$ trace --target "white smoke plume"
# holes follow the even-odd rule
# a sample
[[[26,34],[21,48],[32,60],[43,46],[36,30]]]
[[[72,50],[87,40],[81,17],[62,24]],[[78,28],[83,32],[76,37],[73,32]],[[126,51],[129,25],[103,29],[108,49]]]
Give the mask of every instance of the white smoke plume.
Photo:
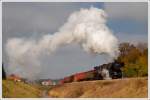
[[[40,70],[41,67],[39,59],[41,55],[46,54],[50,54],[61,46],[73,43],[77,43],[78,44],[87,52],[93,53],[96,54],[106,54],[111,56],[109,57],[116,57],[118,53],[118,42],[117,38],[113,35],[112,31],[106,26],[107,19],[107,15],[104,10],[92,7],[88,9],[81,9],[80,11],[74,12],[71,14],[67,21],[56,33],[52,34],[45,35],[43,36],[38,40],[23,38],[10,38],[7,42],[6,46],[6,50],[9,60],[9,69],[10,73],[14,73],[18,74],[23,77],[32,79],[38,76],[38,73],[40,73]],[[38,71],[31,70],[31,66],[34,69],[39,69]]]

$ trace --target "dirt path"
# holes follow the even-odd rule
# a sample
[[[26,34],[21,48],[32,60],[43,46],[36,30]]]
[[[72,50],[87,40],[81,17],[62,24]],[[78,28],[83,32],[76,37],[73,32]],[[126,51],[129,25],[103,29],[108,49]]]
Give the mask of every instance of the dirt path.
[[[46,90],[42,91],[42,96],[40,97],[45,98],[50,98],[49,94],[48,96],[48,91],[50,90]]]

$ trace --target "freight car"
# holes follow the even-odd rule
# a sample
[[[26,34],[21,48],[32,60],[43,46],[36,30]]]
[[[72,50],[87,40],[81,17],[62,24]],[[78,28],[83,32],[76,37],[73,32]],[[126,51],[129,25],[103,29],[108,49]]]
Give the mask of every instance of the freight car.
[[[95,76],[95,70],[91,70],[86,72],[76,73],[74,76],[74,81],[80,81],[89,80],[93,80],[93,79]]]
[[[114,62],[106,64],[104,64],[99,66],[95,66],[94,69],[89,71],[77,73],[73,75],[63,78],[65,79],[60,80],[60,82],[61,84],[66,83],[72,82],[75,81],[75,82],[80,81],[95,80],[102,80],[113,79],[122,78],[122,73],[121,69],[124,65],[124,63],[116,61],[114,61]]]
[[[74,75],[70,75],[72,76],[65,77],[64,79],[60,80],[60,84],[73,82],[74,80]]]

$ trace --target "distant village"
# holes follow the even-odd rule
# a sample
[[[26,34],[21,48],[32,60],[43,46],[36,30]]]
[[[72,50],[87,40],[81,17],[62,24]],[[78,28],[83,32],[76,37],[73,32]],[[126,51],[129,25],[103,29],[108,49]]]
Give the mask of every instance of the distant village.
[[[29,84],[36,84],[34,83],[38,84],[37,83],[42,85],[45,86],[49,86],[59,84],[59,80],[45,79],[41,79],[33,81],[27,80],[29,79],[22,78],[18,75],[14,74],[12,74],[8,76],[7,77],[4,69],[4,65],[2,63],[2,78],[5,79],[11,80],[17,82],[23,82]]]
[[[22,78],[14,74],[11,74],[11,75],[7,77],[7,79],[12,80],[16,82],[22,82],[30,84],[35,84],[36,83],[46,86],[54,85],[59,84],[57,80],[47,79],[41,79],[33,81],[31,81],[27,79]]]

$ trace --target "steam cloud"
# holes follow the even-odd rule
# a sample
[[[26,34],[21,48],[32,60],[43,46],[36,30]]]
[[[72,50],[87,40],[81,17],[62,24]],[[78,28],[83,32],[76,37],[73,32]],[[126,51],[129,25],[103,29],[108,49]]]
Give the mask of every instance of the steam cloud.
[[[79,44],[86,52],[88,52],[96,54],[106,54],[110,56],[111,57],[116,57],[118,53],[118,42],[117,38],[113,35],[112,31],[106,26],[107,19],[107,15],[104,10],[92,7],[88,9],[81,9],[80,11],[74,12],[72,13],[65,24],[55,33],[51,35],[51,34],[46,35],[42,36],[39,40],[23,38],[10,38],[7,42],[6,46],[6,50],[9,60],[9,73],[14,73],[26,78],[30,79],[34,79],[39,76],[38,75],[40,72],[41,65],[39,60],[40,56],[45,54],[49,54],[49,55],[58,48],[64,45],[75,43]],[[33,71],[35,70],[31,70],[31,66],[34,69],[39,69],[39,70]]]

